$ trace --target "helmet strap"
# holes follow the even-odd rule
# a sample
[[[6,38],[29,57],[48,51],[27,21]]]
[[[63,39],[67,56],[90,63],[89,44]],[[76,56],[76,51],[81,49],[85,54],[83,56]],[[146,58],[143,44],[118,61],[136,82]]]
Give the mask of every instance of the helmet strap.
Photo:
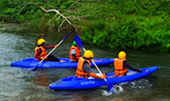
[[[89,58],[83,57],[83,58],[89,60],[93,58]]]

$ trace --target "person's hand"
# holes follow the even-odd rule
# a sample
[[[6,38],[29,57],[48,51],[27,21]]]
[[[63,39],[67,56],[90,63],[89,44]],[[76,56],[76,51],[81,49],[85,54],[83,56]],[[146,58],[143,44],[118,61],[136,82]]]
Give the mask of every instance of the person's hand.
[[[59,45],[55,45],[56,49],[58,46]]]
[[[61,60],[59,61],[61,62],[65,62],[67,61]]]
[[[101,77],[101,79],[104,79],[109,76],[105,75],[108,73],[104,73]]]
[[[41,60],[45,60],[45,57],[41,57]]]
[[[102,79],[104,79],[107,78],[103,75],[99,77]]]

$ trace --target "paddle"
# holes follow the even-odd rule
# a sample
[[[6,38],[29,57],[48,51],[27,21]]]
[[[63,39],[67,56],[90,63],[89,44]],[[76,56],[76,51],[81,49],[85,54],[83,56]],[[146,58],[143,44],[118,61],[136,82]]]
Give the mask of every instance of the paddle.
[[[46,56],[46,57],[41,60],[38,64],[31,69],[31,71],[32,71],[36,70],[39,65],[43,62],[45,58],[49,56],[57,47],[54,47]],[[59,46],[71,33],[70,31],[67,35],[67,36],[64,37],[57,45]]]
[[[82,47],[85,52],[87,50],[83,47],[82,42],[78,35],[76,33],[76,37],[75,35],[74,39],[78,45],[78,46]],[[108,89],[109,93],[113,93],[113,89],[112,91],[113,86],[110,84],[108,82],[106,78],[104,78],[104,80],[107,84],[108,85]],[[92,62],[100,74],[103,75],[99,68],[98,67],[92,59]]]

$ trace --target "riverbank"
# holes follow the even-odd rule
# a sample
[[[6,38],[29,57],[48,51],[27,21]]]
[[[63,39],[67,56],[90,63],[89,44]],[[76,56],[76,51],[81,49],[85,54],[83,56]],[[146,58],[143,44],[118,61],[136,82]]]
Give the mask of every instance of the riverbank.
[[[95,1],[91,0],[75,0],[77,1],[72,0],[68,0],[64,1],[60,0],[56,1],[40,1],[28,2],[24,1],[16,0],[16,3],[10,2],[11,1],[2,0],[0,4],[4,5],[0,9],[2,8],[2,12],[0,13],[0,17],[1,23],[6,23],[10,22],[17,23],[26,23],[31,26],[36,26],[37,30],[54,32],[55,31],[64,31],[73,30],[77,32],[75,33],[80,33],[80,36],[84,43],[91,45],[95,45],[102,48],[107,48],[124,50],[131,49],[169,52],[170,50],[170,39],[169,41],[170,33],[170,14],[169,10],[170,2],[169,0],[145,1],[141,0],[136,1],[132,0],[125,1],[123,0],[106,0],[102,1],[98,0]]]
[[[97,46],[101,48],[106,48],[116,50],[138,50],[147,51],[168,52],[169,50],[170,43],[169,40],[169,33],[164,33],[164,35],[154,34],[146,34],[140,35],[138,36],[137,33],[133,36],[127,33],[123,38],[119,37],[119,35],[111,34],[104,32],[101,31],[101,32],[94,34],[89,34],[85,32],[84,33],[80,33],[79,35],[84,43],[94,46]],[[56,30],[54,31],[49,31],[41,29],[35,26],[34,27],[26,24],[4,23],[6,24],[0,24],[0,29],[2,32],[17,33],[23,33],[27,32],[31,33],[35,33],[36,34],[31,36],[39,36],[40,33],[45,33],[49,35],[53,35],[55,33],[66,33],[64,32],[57,32]],[[133,40],[129,39],[125,39],[129,37],[133,37]],[[138,47],[139,48],[132,47],[133,45],[137,45]],[[75,32],[74,32],[74,34],[79,34]],[[160,44],[156,44],[157,41]],[[143,44],[140,48],[139,44],[140,45]],[[129,45],[132,44],[132,46]],[[140,39],[139,36],[141,37]],[[121,46],[118,45],[120,44]],[[112,46],[115,45],[114,47]],[[74,37],[73,35],[72,37]],[[124,41],[121,41],[122,40]],[[129,41],[130,40],[132,41]]]

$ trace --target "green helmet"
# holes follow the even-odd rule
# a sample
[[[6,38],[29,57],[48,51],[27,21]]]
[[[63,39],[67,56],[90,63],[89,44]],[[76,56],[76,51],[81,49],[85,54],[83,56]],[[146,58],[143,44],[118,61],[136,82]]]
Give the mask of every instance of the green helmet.
[[[76,46],[76,42],[74,40],[72,44],[74,46]]]

